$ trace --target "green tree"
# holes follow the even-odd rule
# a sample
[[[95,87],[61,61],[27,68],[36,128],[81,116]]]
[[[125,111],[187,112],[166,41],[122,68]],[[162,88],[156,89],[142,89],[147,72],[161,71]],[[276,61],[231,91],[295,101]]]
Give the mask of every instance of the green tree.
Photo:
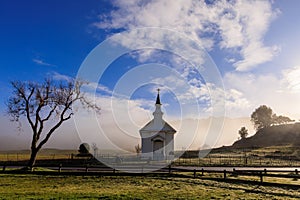
[[[246,127],[241,127],[241,128],[238,132],[241,138],[241,139],[245,139],[248,135],[248,129],[247,131]]]
[[[283,124],[285,124],[296,121],[294,120],[293,120],[288,117],[280,115],[281,116],[274,116],[273,119],[273,123],[276,124],[280,124],[278,125]]]
[[[97,105],[93,104],[86,99],[81,89],[84,83],[80,81],[71,80],[57,83],[51,80],[46,80],[42,83],[26,82],[16,81],[12,82],[13,94],[9,99],[7,105],[8,109],[8,113],[13,121],[19,122],[22,117],[28,122],[32,131],[31,146],[31,153],[28,166],[31,170],[35,164],[36,158],[39,151],[48,141],[52,135],[62,124],[70,119],[74,113],[73,107],[74,103],[79,102],[86,108],[91,108],[97,110],[101,110]]]
[[[285,124],[296,121],[289,118],[290,117],[282,116],[283,115],[278,116],[274,113],[273,112],[271,108],[266,106],[267,105],[262,105],[256,109],[252,114],[251,116],[251,120],[254,124],[255,128],[258,130],[262,128],[268,127],[272,125],[276,125]]]
[[[79,150],[78,150],[80,154],[89,154],[90,150],[90,145],[87,143],[83,143],[79,146]]]
[[[266,106],[267,105],[260,105],[251,115],[251,120],[253,123],[256,130],[259,130],[263,128],[271,126],[273,123],[273,119],[274,115],[272,110],[271,108]]]

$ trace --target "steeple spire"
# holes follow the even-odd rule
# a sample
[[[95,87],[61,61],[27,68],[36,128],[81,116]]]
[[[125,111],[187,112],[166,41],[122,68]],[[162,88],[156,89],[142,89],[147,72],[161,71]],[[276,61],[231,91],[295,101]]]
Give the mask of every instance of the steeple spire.
[[[155,111],[153,112],[154,120],[154,126],[158,129],[162,128],[164,124],[164,122],[162,118],[163,112],[161,110],[161,105],[160,98],[159,94],[160,90],[158,87],[157,91],[158,93],[157,95],[155,107],[156,107]]]
[[[157,104],[161,105],[159,91],[160,93],[160,89],[158,88],[157,90],[158,92],[156,100],[156,104]]]

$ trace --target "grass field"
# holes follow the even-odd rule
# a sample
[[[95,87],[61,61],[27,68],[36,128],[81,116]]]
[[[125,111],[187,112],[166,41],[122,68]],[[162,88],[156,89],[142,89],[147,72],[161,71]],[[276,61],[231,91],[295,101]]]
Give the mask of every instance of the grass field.
[[[139,176],[74,176],[52,175],[16,174],[0,174],[0,199],[299,199],[300,193],[299,180],[288,179],[283,179],[268,177],[264,178],[264,182],[275,183],[279,185],[273,184],[272,186],[260,185],[259,181],[259,177],[236,177],[232,176],[226,181],[222,181],[222,174],[213,174],[205,175],[206,178],[201,177],[193,178],[173,176],[163,175],[159,174],[155,175]],[[243,164],[243,158],[237,157],[237,161],[234,160],[236,155],[245,154],[241,151],[236,152],[212,152],[213,156],[202,159],[183,159],[176,161],[183,165],[200,165],[212,162],[218,164],[227,163],[229,161],[234,164],[239,161]],[[256,149],[247,152],[248,156],[254,154],[259,157],[263,157],[263,163],[269,162],[269,158],[264,156],[268,155],[272,156],[277,154],[290,155],[294,155],[299,149],[279,147],[281,148]],[[77,150],[51,150],[47,149],[40,152],[38,160],[48,159],[50,160],[63,159],[69,160],[71,153],[76,154]],[[0,152],[0,161],[27,160],[29,156],[29,151],[17,151],[13,152]],[[297,185],[298,189],[294,187],[284,186],[286,184]],[[193,177],[191,172],[190,177]],[[222,157],[222,160],[218,157]]]
[[[197,155],[192,158],[185,157],[178,159],[174,162],[175,165],[196,166],[211,166],[215,165],[220,166],[287,166],[300,166],[300,146],[286,145],[284,146],[273,146],[261,148],[243,149],[237,149],[225,148],[213,149],[209,154],[202,158],[197,158],[196,159]]]
[[[70,150],[50,149],[42,149],[39,153],[37,157],[38,160],[49,159],[70,159],[72,154],[76,155],[79,152],[76,150]],[[30,151],[28,150],[22,150],[16,151],[18,150],[14,151],[1,151],[0,154],[0,161],[16,161],[29,160],[30,156]]]
[[[211,151],[208,155],[203,158],[197,158],[198,154],[199,153],[195,154],[193,158],[185,157],[178,159],[173,162],[173,165],[188,166],[284,166],[288,167],[293,166],[300,166],[300,147],[297,147],[288,145],[286,146],[280,146],[268,147],[256,149],[228,149],[230,150],[222,149],[223,150],[216,149]],[[65,160],[82,159],[81,157],[77,157],[78,151],[76,150],[43,149],[42,149],[37,156],[37,160],[47,160],[50,162],[54,163],[58,160]],[[29,160],[30,155],[30,151],[26,150],[21,151],[4,151],[0,152],[0,162],[9,162],[24,161]],[[106,159],[114,159],[115,154],[110,154],[101,150],[99,156],[103,155]],[[122,160],[124,161],[130,157],[124,156]]]
[[[269,186],[260,186],[257,184],[253,184],[237,182],[225,182],[213,180],[193,178],[170,177],[162,175],[153,176],[65,176],[22,174],[24,175],[0,174],[0,198],[3,199],[90,199],[297,199],[300,195],[300,190],[290,188]]]

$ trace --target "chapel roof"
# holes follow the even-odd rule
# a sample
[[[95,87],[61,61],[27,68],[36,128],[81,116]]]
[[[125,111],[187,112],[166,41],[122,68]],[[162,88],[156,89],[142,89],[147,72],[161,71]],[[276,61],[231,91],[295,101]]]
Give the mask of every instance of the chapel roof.
[[[151,120],[151,121],[147,123],[144,127],[139,130],[142,131],[155,131],[160,132],[158,131],[169,132],[173,132],[175,133],[176,131],[172,126],[163,120],[162,125],[159,127],[155,126],[154,121],[154,119]]]

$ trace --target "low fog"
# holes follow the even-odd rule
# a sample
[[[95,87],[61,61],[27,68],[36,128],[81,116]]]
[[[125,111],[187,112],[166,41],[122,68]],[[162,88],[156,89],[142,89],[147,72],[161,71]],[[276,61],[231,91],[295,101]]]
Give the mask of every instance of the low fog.
[[[61,126],[52,136],[49,141],[43,148],[71,149],[77,149],[82,142],[86,142],[90,144],[95,143],[99,149],[115,149],[134,152],[134,146],[140,143],[139,132],[139,126],[148,120],[150,118],[145,118],[139,123],[134,125],[130,124],[124,124],[106,123],[97,122],[97,124],[93,123],[90,119],[80,119],[80,122],[72,120],[72,119]],[[178,131],[175,135],[175,150],[189,149],[193,150],[198,149],[202,149],[207,147],[206,139],[212,118],[198,119],[169,120],[168,123],[174,127]],[[0,121],[1,127],[1,131],[0,150],[19,150],[30,149],[31,135],[31,131],[26,121],[22,123],[21,129],[17,128],[19,127],[18,123],[12,122],[9,119],[2,117]],[[224,118],[224,125],[220,133],[215,133],[218,137],[213,146],[217,147],[225,145],[230,145],[239,138],[238,131],[244,125],[249,131],[249,135],[254,135],[254,130],[250,118],[244,117],[246,118]]]

